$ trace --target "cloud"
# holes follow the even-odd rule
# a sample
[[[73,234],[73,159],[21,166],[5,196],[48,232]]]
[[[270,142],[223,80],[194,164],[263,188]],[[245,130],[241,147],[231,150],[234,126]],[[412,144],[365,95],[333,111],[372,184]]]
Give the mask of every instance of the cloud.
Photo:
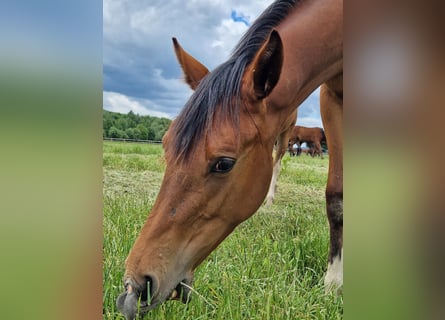
[[[147,115],[159,117],[164,117],[169,118],[169,115],[159,110],[161,108],[151,101],[143,99],[135,99],[119,93],[114,92],[104,91],[103,94],[103,105],[105,110],[126,114],[131,111],[136,114],[143,115]]]
[[[323,128],[323,126],[320,118],[312,117],[301,117],[297,118],[297,122],[296,124],[301,126],[308,127],[319,127]]]
[[[319,103],[320,95],[320,88],[317,88],[298,108],[297,124],[302,126],[309,127],[323,127],[321,118],[320,113],[320,101]]]
[[[250,25],[274,0],[194,0],[185,2],[181,0],[103,0],[103,75],[104,109],[127,113],[131,110],[136,113],[166,116],[170,118],[176,117],[192,93],[186,84],[182,81],[183,75],[173,51],[171,39],[174,35],[186,50],[211,70],[215,68],[226,60],[239,40]],[[308,98],[300,108],[299,114],[301,119],[320,118],[319,114],[318,99]]]
[[[138,0],[129,1],[123,0],[103,0],[103,74],[104,92],[112,92],[127,97],[128,101],[123,99],[112,100],[114,109],[126,113],[131,110],[143,112],[147,109],[165,114],[172,118],[178,114],[191,94],[191,90],[182,81],[182,73],[173,51],[171,39],[174,35],[187,50],[210,69],[213,69],[225,60],[247,27],[242,23],[236,23],[229,18],[232,7],[239,8],[230,1],[209,1],[197,0],[185,2],[177,0],[154,0],[149,2]],[[243,11],[250,14],[252,10],[242,7]],[[263,8],[256,8],[259,15]]]
[[[213,50],[218,51],[220,56],[219,60],[222,62],[228,58],[231,54],[234,47],[243,34],[248,28],[243,24],[238,23],[230,19],[224,19],[216,29],[215,35],[216,35],[215,39],[212,41],[211,46]],[[233,46],[227,46],[228,43],[233,43]]]

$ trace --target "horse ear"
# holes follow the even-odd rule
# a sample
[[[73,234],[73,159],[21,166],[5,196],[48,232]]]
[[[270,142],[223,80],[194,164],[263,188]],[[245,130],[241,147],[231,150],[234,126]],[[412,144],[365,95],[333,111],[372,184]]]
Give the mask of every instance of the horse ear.
[[[174,36],[172,39],[177,59],[184,73],[186,82],[191,88],[191,89],[195,90],[199,83],[202,78],[209,73],[209,70],[202,64],[185,51],[180,45],[176,38]]]
[[[252,63],[253,79],[253,84],[254,94],[257,99],[262,99],[268,96],[277,83],[279,79],[281,71],[283,59],[283,48],[281,39],[277,31],[273,29],[267,41],[257,54]]]

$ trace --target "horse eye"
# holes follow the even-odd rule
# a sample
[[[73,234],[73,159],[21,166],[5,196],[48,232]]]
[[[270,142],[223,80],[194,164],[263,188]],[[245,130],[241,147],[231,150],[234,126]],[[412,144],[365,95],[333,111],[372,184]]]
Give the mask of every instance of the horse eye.
[[[211,170],[211,172],[220,173],[225,173],[230,171],[233,167],[236,161],[236,160],[232,158],[222,157],[224,158],[220,158],[212,165]]]

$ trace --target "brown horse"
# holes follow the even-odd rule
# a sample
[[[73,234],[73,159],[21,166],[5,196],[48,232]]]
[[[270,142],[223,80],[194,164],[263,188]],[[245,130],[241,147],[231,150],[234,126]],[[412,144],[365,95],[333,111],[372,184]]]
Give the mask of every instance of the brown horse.
[[[289,138],[289,143],[292,145],[297,144],[299,149],[300,149],[302,143],[306,142],[311,151],[311,156],[320,155],[323,159],[323,155],[321,145],[322,142],[326,142],[326,137],[323,129],[318,127],[309,128],[302,126],[295,126],[292,131]],[[297,155],[302,152],[301,151],[296,153]]]
[[[303,153],[304,153],[313,157],[317,156],[317,155],[322,157],[322,151],[317,151],[315,145],[311,143],[307,144],[308,149],[303,150],[301,146],[302,145],[297,145],[296,149],[294,146],[296,144],[292,144],[289,140],[288,146],[288,150],[290,157],[302,155],[300,154]]]
[[[195,91],[164,137],[166,169],[158,196],[149,216],[125,262],[126,268],[124,279],[125,291],[117,298],[117,306],[127,319],[135,319],[137,312],[144,313],[170,298],[187,301],[190,292],[188,287],[192,282],[195,268],[232,232],[237,225],[248,218],[258,209],[266,195],[271,179],[274,163],[272,152],[276,140],[284,151],[287,146],[289,131],[295,123],[296,107],[321,84],[321,112],[330,153],[329,171],[326,192],[327,212],[330,225],[330,248],[325,283],[327,288],[341,287],[342,281],[342,233],[343,225],[342,202],[342,23],[342,0],[293,1],[289,0],[277,0],[260,16],[243,37],[228,60],[210,73],[204,72],[197,61],[184,53],[182,65],[187,79]]]
[[[289,142],[288,143],[288,148],[289,156],[292,157],[297,155],[298,149],[299,148],[295,148],[294,145]]]
[[[307,155],[310,155],[311,157],[320,156],[322,159],[323,157],[322,151],[317,150],[317,149],[314,144],[309,144],[307,150],[305,150]]]

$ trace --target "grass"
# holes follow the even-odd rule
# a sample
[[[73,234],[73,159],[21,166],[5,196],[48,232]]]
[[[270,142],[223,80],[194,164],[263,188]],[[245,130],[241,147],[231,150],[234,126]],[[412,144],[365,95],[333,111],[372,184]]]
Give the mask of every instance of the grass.
[[[187,305],[177,302],[167,302],[149,313],[145,319],[237,319],[342,319],[343,309],[343,297],[324,293],[323,279],[326,266],[329,234],[325,211],[324,190],[327,172],[328,159],[312,158],[305,155],[291,158],[287,154],[283,159],[282,171],[279,179],[275,202],[270,208],[262,207],[249,219],[240,225],[196,270],[191,303]],[[103,152],[104,182],[104,230],[103,319],[125,319],[115,308],[115,300],[123,289],[122,280],[124,269],[124,261],[152,206],[159,190],[165,165],[161,146],[137,143],[104,142]]]

